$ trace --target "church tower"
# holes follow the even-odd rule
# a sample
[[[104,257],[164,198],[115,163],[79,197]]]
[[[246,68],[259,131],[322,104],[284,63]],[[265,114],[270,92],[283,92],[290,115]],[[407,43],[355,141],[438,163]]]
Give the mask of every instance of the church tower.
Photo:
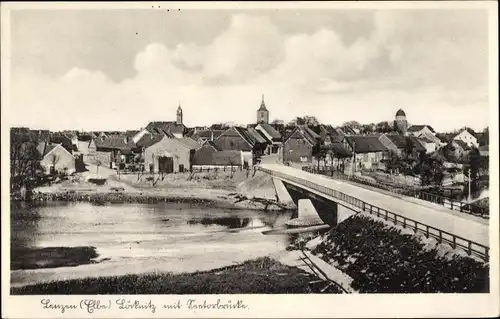
[[[394,126],[396,130],[397,131],[403,135],[406,135],[407,131],[408,125],[405,112],[401,109],[399,109],[396,114],[394,125]]]
[[[176,116],[176,124],[178,125],[182,125],[183,123],[183,112],[179,101],[179,105],[177,109]]]
[[[268,124],[269,122],[269,112],[266,107],[264,100],[264,95],[262,95],[262,101],[260,106],[258,110],[257,111],[257,124],[261,123]]]

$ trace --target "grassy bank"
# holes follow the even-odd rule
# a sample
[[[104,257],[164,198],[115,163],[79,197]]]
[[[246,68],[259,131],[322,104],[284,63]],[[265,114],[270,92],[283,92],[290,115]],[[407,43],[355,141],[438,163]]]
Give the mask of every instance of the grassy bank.
[[[47,268],[64,267],[75,266],[93,263],[92,259],[99,257],[95,247],[82,246],[84,247],[59,247],[37,248],[33,248],[13,247],[11,250],[11,270]]]
[[[54,282],[18,288],[11,288],[11,293],[15,295],[37,294],[249,294],[266,293],[270,294],[307,293],[320,293],[323,286],[319,285],[311,285],[310,282],[316,280],[315,277],[297,268],[286,266],[268,257],[264,257],[238,265],[210,271],[185,274],[153,274],[92,278]]]
[[[457,255],[452,256],[443,254],[445,248],[431,241],[426,244],[417,239],[413,234],[403,234],[401,230],[388,226],[382,222],[373,220],[369,217],[361,215],[356,215],[333,228],[325,239],[313,252],[329,263],[335,266],[353,278],[353,287],[361,292],[374,293],[480,293],[489,291],[489,266],[473,259]]]

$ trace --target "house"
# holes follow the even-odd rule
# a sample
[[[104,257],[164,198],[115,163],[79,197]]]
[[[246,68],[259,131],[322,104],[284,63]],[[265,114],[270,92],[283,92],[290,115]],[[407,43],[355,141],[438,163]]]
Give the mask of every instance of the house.
[[[255,130],[265,137],[267,141],[269,141],[268,145],[264,153],[268,155],[273,154],[278,154],[282,146],[282,137],[281,135],[272,125],[264,123],[259,123],[255,128]]]
[[[132,140],[127,139],[126,135],[111,135],[103,140],[95,139],[96,151],[95,159],[102,165],[111,168],[116,168],[120,164],[133,164],[135,155],[133,151],[136,147]]]
[[[426,149],[426,153],[429,154],[435,152],[438,148],[439,143],[437,143],[433,140],[432,140],[428,137],[424,135],[423,135],[418,138],[422,146]]]
[[[160,140],[144,149],[144,164],[147,170],[152,173],[165,173],[182,172],[190,170],[193,157],[195,153],[195,148],[187,145],[177,138],[170,138],[166,136],[162,136]]]
[[[241,152],[232,150],[222,151],[218,150],[213,142],[207,141],[200,148],[196,150],[192,160],[193,167],[203,167],[201,168],[209,167],[232,166],[243,166],[242,156]]]
[[[477,147],[479,146],[475,133],[472,129],[468,128],[463,128],[459,133],[454,136],[454,140],[460,140],[464,142],[471,147]]]
[[[344,148],[353,154],[354,160],[356,164],[355,166],[361,168],[370,169],[375,168],[378,163],[385,157],[388,150],[380,141],[378,136],[347,135],[344,137],[343,144]]]
[[[321,137],[312,130],[306,125],[300,125],[302,126],[297,126],[283,142],[283,162],[308,163],[312,163],[313,159],[314,152],[318,149],[321,141]]]
[[[432,126],[428,125],[411,125],[407,130],[408,135],[419,137],[422,135],[435,135],[436,133]]]
[[[241,151],[251,155],[252,161],[260,157],[264,152],[268,146],[269,142],[267,139],[256,130],[252,128],[246,128],[233,126],[222,133],[214,142],[215,146],[221,151],[232,150]]]
[[[386,147],[388,151],[392,151],[398,155],[399,157],[408,155],[419,154],[427,151],[426,149],[415,136],[405,136],[397,134],[381,134],[379,137],[380,142]]]
[[[75,172],[75,159],[72,153],[71,153],[65,148],[61,144],[57,144],[42,142],[38,145],[37,149],[41,156],[40,164],[46,174],[50,174],[61,173],[70,174]]]

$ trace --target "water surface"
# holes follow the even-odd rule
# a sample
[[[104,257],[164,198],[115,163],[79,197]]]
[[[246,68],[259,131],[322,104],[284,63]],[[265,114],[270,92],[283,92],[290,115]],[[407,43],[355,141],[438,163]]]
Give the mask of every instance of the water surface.
[[[158,204],[128,204],[96,205],[89,203],[52,203],[32,207],[26,204],[13,206],[11,212],[11,239],[12,247],[27,247],[32,248],[94,246],[99,255],[96,264],[31,270],[17,270],[12,272],[11,282],[13,286],[49,281],[94,276],[121,275],[131,273],[158,272],[180,272],[212,269],[229,265],[285,250],[291,238],[287,235],[262,235],[263,231],[284,227],[284,223],[291,218],[291,213],[269,212],[249,210],[230,210],[199,207],[187,204],[162,203]]]

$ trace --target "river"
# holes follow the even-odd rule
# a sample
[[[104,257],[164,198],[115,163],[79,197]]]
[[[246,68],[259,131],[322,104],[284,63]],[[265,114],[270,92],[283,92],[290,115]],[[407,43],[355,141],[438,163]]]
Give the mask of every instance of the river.
[[[99,255],[96,259],[97,263],[68,267],[15,270],[11,272],[11,286],[19,286],[50,281],[90,277],[120,275],[135,273],[172,272],[176,273],[208,270],[238,263],[285,250],[291,239],[289,235],[263,235],[262,231],[285,227],[284,223],[291,218],[292,212],[269,212],[250,210],[229,210],[199,207],[187,204],[121,204],[97,205],[89,203],[51,203],[32,206],[24,204],[11,206],[11,242],[13,247],[27,247],[32,248],[94,246]]]

